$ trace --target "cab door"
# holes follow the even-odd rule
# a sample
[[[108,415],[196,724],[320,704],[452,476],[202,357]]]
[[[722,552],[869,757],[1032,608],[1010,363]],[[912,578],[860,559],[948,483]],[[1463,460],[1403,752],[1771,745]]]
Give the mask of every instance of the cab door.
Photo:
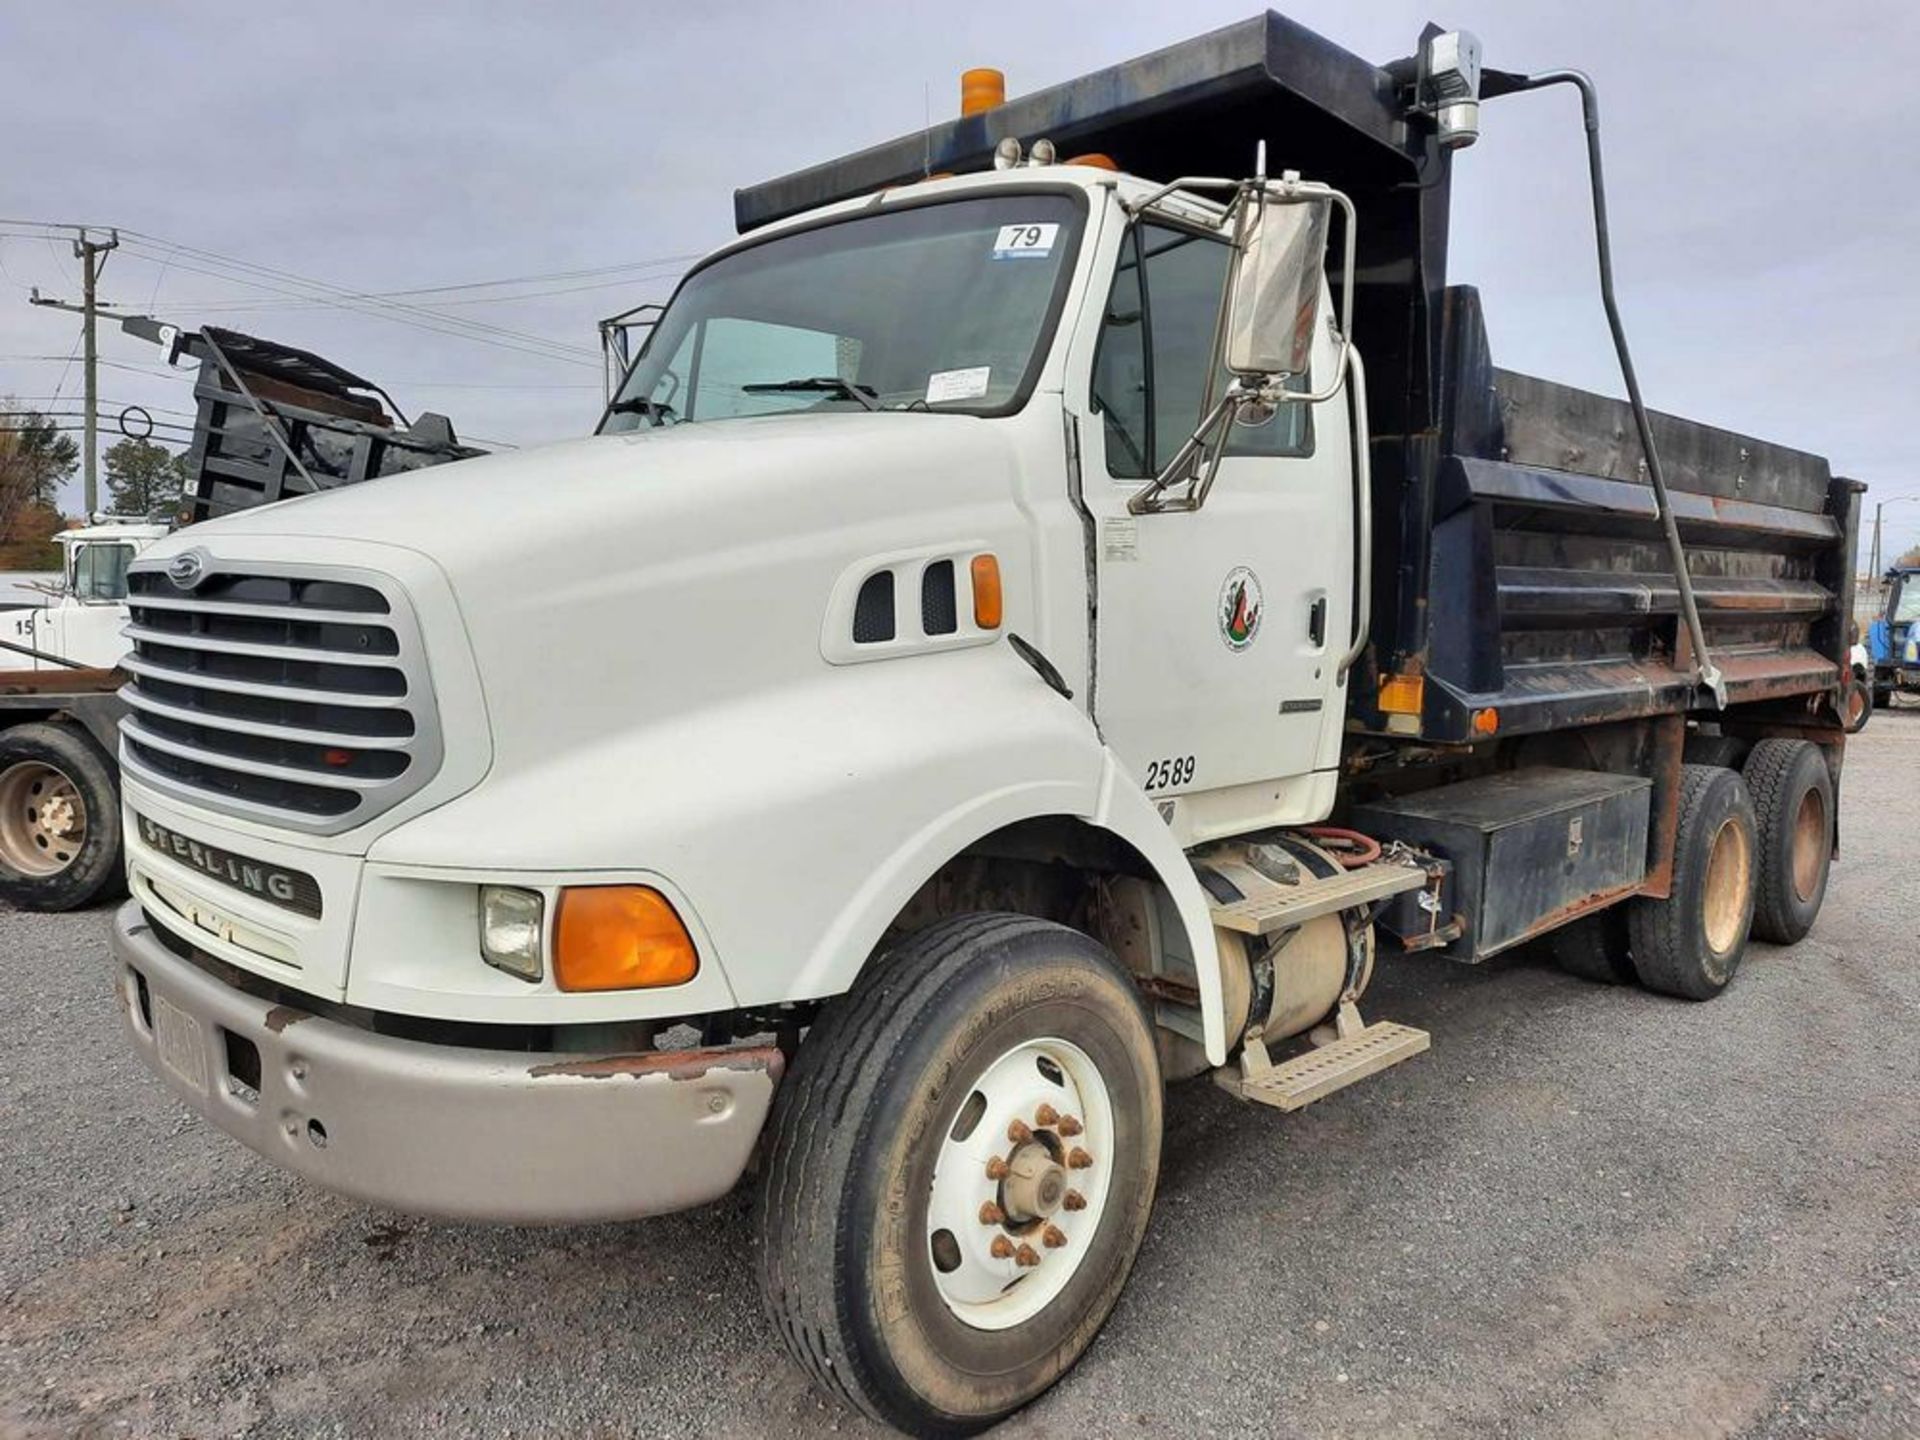
[[[1209,497],[1198,512],[1131,515],[1127,502],[1171,458],[1199,421],[1231,248],[1215,233],[1142,218],[1123,237],[1092,363],[1082,434],[1081,486],[1094,531],[1096,657],[1092,705],[1103,735],[1186,844],[1263,825],[1318,820],[1330,810],[1346,695],[1335,671],[1351,639],[1354,570],[1350,438],[1343,392],[1317,406],[1287,404],[1259,425],[1236,425]],[[1336,349],[1324,326],[1315,344],[1313,384],[1323,387]]]

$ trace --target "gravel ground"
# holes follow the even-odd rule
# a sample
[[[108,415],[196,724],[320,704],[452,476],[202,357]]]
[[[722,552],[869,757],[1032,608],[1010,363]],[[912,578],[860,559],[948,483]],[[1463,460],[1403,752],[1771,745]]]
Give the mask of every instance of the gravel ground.
[[[1525,960],[1474,969],[1402,961],[1377,984],[1368,1012],[1431,1029],[1432,1053],[1291,1117],[1237,1104],[1202,1082],[1172,1096],[1159,1210],[1131,1287],[1097,1345],[1070,1377],[1002,1434],[1543,1437],[1920,1436],[1920,978],[1911,916],[1920,912],[1920,712],[1879,715],[1851,751],[1844,790],[1846,849],[1815,937],[1789,950],[1755,946],[1734,989],[1709,1006],[1586,985]],[[15,1436],[866,1434],[870,1428],[820,1401],[778,1352],[754,1296],[744,1195],[702,1211],[631,1226],[517,1232],[442,1225],[373,1212],[284,1177],[176,1106],[122,1044],[96,913],[0,917],[0,1434]]]

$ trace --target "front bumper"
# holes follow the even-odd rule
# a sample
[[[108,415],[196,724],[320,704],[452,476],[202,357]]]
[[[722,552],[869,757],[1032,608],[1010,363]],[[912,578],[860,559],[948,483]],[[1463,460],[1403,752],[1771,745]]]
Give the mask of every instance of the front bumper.
[[[115,914],[111,939],[123,1009],[136,1049],[172,1091],[224,1131],[275,1163],[334,1191],[384,1207],[452,1219],[518,1223],[574,1223],[641,1217],[704,1203],[729,1191],[743,1172],[770,1105],[784,1058],[772,1047],[599,1056],[486,1050],[395,1039],[262,999],[225,984],[160,944],[135,902]]]

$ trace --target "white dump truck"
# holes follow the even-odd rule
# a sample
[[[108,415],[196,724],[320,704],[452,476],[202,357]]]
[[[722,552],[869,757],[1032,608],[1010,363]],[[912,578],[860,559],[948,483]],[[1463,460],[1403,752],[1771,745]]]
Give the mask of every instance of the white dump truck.
[[[1377,68],[1276,15],[1268,15],[1012,102],[975,73],[961,119],[737,193],[739,236],[684,278],[590,438],[263,506],[197,526],[134,562],[122,744],[129,889],[111,938],[131,1041],[172,1091],[261,1155],[350,1197],[431,1215],[515,1223],[623,1220],[700,1204],[754,1175],[764,1302],[793,1355],[824,1390],[906,1431],[960,1435],[992,1424],[1057,1381],[1091,1342],[1124,1286],[1153,1209],[1166,1084],[1202,1076],[1285,1113],[1419,1054],[1428,1035],[1362,1009],[1375,965],[1477,963],[1536,941],[1577,973],[1704,1001],[1729,983],[1752,933],[1790,941],[1815,923],[1835,843],[1846,615],[1859,489],[1813,456],[1659,414],[1625,404],[1493,367],[1477,294],[1445,283],[1449,169],[1488,99],[1578,76],[1483,71],[1470,36],[1430,32],[1410,59]]]

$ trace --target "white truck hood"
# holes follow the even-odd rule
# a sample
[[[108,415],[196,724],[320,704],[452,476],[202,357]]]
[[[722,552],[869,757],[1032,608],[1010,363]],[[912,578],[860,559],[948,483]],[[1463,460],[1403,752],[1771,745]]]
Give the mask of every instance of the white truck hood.
[[[1019,500],[1036,481],[1058,491],[1060,477],[1021,476],[1015,437],[1029,420],[889,412],[762,417],[645,430],[467,461],[266,506],[192,528],[154,553],[199,546],[215,557],[245,557],[250,537],[324,540],[338,564],[339,544],[366,543],[370,568],[394,545],[430,558],[450,583],[478,666],[498,772],[537,766],[563,748],[590,746],[647,724],[825,675],[820,631],[835,581],[866,557],[948,541],[1027,550]]]

